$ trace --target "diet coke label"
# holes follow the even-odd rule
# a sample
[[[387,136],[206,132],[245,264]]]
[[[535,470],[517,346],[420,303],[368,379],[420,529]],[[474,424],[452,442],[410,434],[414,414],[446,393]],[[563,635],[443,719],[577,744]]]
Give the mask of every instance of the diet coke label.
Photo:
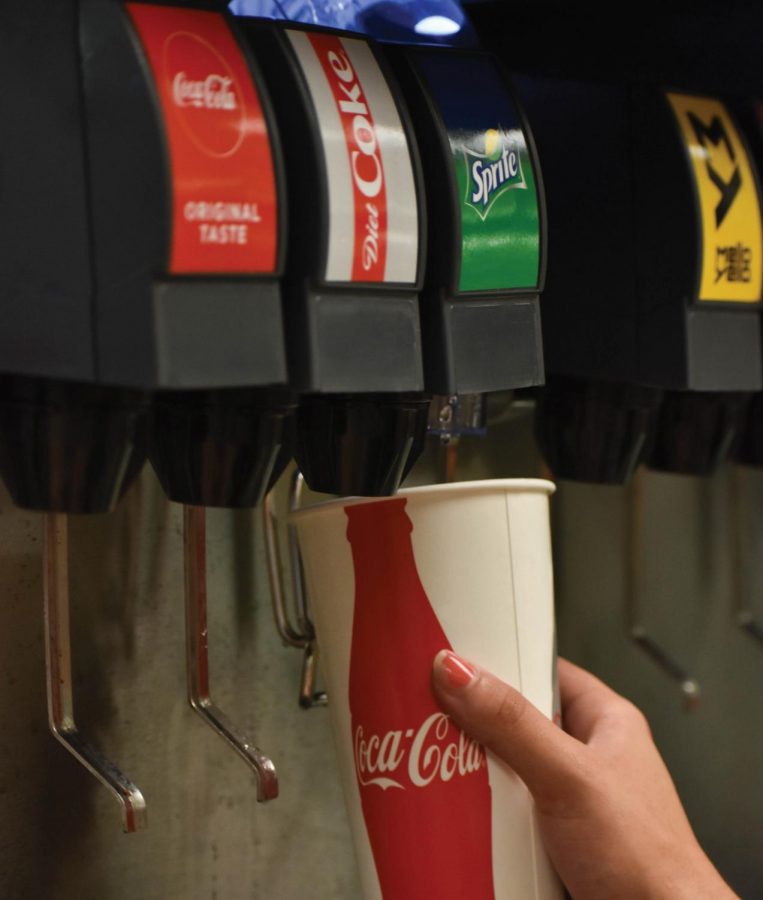
[[[331,282],[412,283],[416,281],[418,258],[418,207],[408,140],[388,85],[366,41],[339,37],[330,34],[291,31],[287,32],[307,83],[317,116],[326,165],[329,199],[329,228],[325,280]]]
[[[278,227],[275,174],[270,141],[260,99],[243,55],[223,16],[212,12],[129,2],[126,7],[140,38],[153,77],[165,127],[172,182],[172,237],[167,271],[172,274],[249,274],[273,272],[276,266]]]

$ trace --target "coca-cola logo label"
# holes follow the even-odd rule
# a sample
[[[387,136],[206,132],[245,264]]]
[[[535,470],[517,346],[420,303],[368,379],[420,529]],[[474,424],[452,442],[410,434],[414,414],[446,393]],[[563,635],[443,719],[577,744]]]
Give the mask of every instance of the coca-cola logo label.
[[[405,789],[408,785],[423,789],[434,781],[449,782],[455,777],[462,777],[480,771],[487,763],[482,746],[455,728],[445,713],[435,712],[425,719],[419,727],[389,731],[383,735],[366,735],[362,726],[356,726],[354,737],[354,754],[356,771],[359,783],[365,787],[374,785],[384,790],[391,788]]]
[[[419,577],[412,539],[413,525],[406,512],[406,497],[381,502],[346,505],[347,535],[353,557],[354,595],[348,688],[350,734],[343,748],[358,794],[375,865],[379,891],[372,886],[368,894],[390,899],[468,898],[472,900],[494,900],[492,858],[492,818],[490,772],[483,747],[459,729],[437,705],[431,684],[432,659],[439,650],[452,646]]]
[[[257,88],[246,59],[224,15],[207,10],[129,2],[125,6],[144,54],[149,81],[158,101],[159,120],[167,156],[167,176],[171,192],[170,239],[167,272],[172,275],[273,273],[278,261],[278,203],[276,180],[267,122]]]
[[[165,76],[170,85],[175,111],[186,134],[197,147],[210,156],[221,158],[232,156],[240,148],[245,136],[245,112],[241,89],[230,66],[224,56],[200,35],[187,32],[175,32],[167,37],[163,50],[163,61]]]
[[[232,88],[233,80],[227,77],[215,74],[209,74],[204,80],[194,81],[189,79],[186,72],[182,71],[177,73],[173,81],[173,97],[176,105],[180,107],[192,106],[198,108],[229,110],[235,110],[238,106],[235,92]]]

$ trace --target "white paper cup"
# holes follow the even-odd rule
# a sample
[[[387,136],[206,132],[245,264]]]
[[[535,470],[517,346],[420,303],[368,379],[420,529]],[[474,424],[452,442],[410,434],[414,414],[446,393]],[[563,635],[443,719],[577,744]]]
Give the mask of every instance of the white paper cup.
[[[366,900],[552,900],[563,895],[540,840],[531,799],[524,785],[509,768],[463,736],[439,711],[429,686],[432,660],[438,650],[448,646],[516,687],[550,718],[555,714],[555,648],[552,569],[548,500],[555,487],[548,481],[523,479],[472,482],[414,488],[387,499],[345,499],[317,505],[294,514],[331,711],[342,778]]]

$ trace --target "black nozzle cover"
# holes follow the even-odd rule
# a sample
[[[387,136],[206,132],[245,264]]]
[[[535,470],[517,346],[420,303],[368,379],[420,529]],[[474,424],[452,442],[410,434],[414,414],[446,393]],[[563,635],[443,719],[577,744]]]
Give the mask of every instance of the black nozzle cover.
[[[665,393],[652,443],[646,453],[646,463],[652,469],[679,474],[710,476],[714,474],[727,457],[737,435],[741,430],[748,398],[743,394],[729,393],[669,391]]]
[[[367,496],[386,496],[394,494],[423,450],[426,437],[429,398],[418,395],[309,395],[301,398],[297,416],[296,460],[311,490],[325,493]]]
[[[740,433],[733,449],[733,457],[735,461],[745,465],[756,466],[763,466],[763,393],[758,393],[753,396],[748,405]]]
[[[294,439],[293,401],[284,389],[245,389],[169,392],[158,395],[154,403],[150,430],[149,457],[163,488],[171,500],[190,505],[235,508],[254,507],[273,484],[291,459]]]
[[[557,376],[553,376],[538,394],[535,426],[536,436],[542,453],[553,474],[558,478],[605,484],[623,484],[628,481],[640,462],[656,422],[661,391],[651,388]]]
[[[110,511],[138,474],[145,459],[145,434],[148,400],[141,392],[61,381],[4,375],[0,380],[0,473],[15,503],[22,508],[68,513],[104,513]]]

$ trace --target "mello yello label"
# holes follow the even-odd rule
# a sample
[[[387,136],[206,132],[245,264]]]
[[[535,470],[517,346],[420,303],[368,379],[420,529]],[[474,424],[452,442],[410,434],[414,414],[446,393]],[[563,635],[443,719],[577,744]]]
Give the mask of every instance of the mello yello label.
[[[750,159],[737,129],[724,105],[719,100],[670,92],[667,96],[677,120],[689,155],[700,208],[702,228],[702,258],[698,300],[755,303],[761,300],[763,269],[763,239],[760,198]]]
[[[155,82],[166,133],[172,185],[172,234],[168,267],[171,274],[248,274],[272,272],[276,268],[278,223],[277,194],[270,140],[259,97],[243,54],[222,15],[205,11],[130,3],[126,6],[141,41]]]
[[[328,233],[324,281],[413,284],[417,279],[419,235],[418,207],[408,140],[389,87],[367,41],[330,34],[290,30],[287,34],[305,78],[317,118],[320,137],[323,146],[328,197]]]
[[[457,288],[463,292],[537,288],[540,257],[540,223],[535,175],[518,112],[504,79],[492,58],[485,56],[446,57],[422,52],[415,63],[447,129],[459,204],[460,232],[460,271]]]

